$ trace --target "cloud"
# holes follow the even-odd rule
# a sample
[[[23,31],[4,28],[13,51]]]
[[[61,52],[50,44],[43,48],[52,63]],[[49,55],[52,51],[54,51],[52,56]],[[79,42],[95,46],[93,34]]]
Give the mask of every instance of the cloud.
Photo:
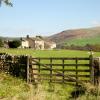
[[[91,22],[93,26],[100,26],[100,21],[95,20]]]

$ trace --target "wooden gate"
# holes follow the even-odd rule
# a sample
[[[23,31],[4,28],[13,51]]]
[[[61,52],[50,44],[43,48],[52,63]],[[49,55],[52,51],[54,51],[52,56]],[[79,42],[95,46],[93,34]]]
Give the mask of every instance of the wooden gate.
[[[80,57],[68,58],[60,57],[54,58],[56,57],[48,58],[43,58],[45,57],[39,58],[34,58],[30,57],[29,63],[29,67],[27,71],[28,71],[28,75],[27,77],[29,78],[28,81],[33,81],[37,82],[45,80],[49,82],[53,82],[68,83],[73,83],[77,85],[78,83],[78,81],[83,81],[87,82],[91,81],[92,70],[91,72],[91,70],[92,62],[90,57],[82,57],[84,58]]]

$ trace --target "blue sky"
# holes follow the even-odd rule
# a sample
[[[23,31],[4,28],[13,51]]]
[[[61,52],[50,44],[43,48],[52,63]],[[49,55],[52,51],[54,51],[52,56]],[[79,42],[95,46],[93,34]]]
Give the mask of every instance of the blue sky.
[[[0,8],[0,36],[10,36],[14,37],[16,36],[20,37],[21,36],[25,36],[28,34],[32,36],[39,35],[47,36],[50,35],[63,31],[63,30],[81,28],[85,28],[89,27],[100,26],[100,0],[10,0],[12,1],[14,6],[12,7],[8,7],[3,4],[2,5]]]

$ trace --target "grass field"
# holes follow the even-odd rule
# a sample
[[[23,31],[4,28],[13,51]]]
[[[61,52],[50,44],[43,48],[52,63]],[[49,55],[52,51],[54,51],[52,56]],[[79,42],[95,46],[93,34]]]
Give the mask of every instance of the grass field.
[[[23,100],[25,97],[27,99],[29,95],[29,92],[30,88],[28,84],[24,81],[21,79],[16,78],[9,75],[3,74],[5,73],[0,73],[0,100],[13,100],[14,98],[18,98],[20,100],[21,97],[21,100]]]
[[[42,82],[37,85],[33,85],[27,84],[24,80],[13,77],[9,75],[3,74],[5,73],[0,73],[0,100],[66,100],[66,99],[68,100],[69,97],[71,97],[71,94],[70,94],[72,90],[73,92],[74,88],[75,87],[64,84],[62,85],[58,84],[54,84],[44,83]]]
[[[26,82],[20,79],[15,78],[11,76],[0,73],[0,100],[4,99],[5,100],[32,100],[29,98],[33,98],[33,100],[70,100],[69,98],[71,97],[71,93],[74,89],[74,87],[72,86],[70,86],[66,84],[52,84],[41,82],[41,83],[37,85],[39,86],[35,86],[33,85],[30,89],[30,85],[26,84]],[[0,49],[0,53],[5,53],[17,55],[29,55],[35,57],[88,57],[89,55],[88,51],[83,51],[67,50],[37,50],[37,51],[30,49]],[[100,56],[100,52],[94,52],[94,57],[98,57]],[[77,100],[82,100],[82,98],[81,98]],[[93,99],[89,99],[87,100],[91,100]],[[88,99],[83,99],[86,100]]]
[[[29,55],[35,57],[88,57],[89,55],[89,51],[84,51],[70,50],[39,50],[25,49],[0,49],[0,52],[3,53],[4,52],[5,53],[17,55]],[[94,57],[99,57],[100,56],[100,52],[94,52]]]

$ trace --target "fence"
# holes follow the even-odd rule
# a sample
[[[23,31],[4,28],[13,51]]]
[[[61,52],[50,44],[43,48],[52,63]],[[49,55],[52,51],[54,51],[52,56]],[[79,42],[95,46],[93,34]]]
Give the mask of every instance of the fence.
[[[68,82],[66,83],[76,82],[74,83],[78,84],[78,81],[87,81],[87,82],[91,80],[91,74],[92,76],[91,69],[91,62],[90,58],[56,58],[52,57],[54,58],[30,58],[29,71],[30,74],[31,72],[31,75],[27,77],[30,77],[31,76],[28,81],[35,81],[46,80],[50,82],[56,82],[65,83]]]
[[[99,77],[100,75],[97,73],[100,73],[100,67],[98,64],[96,61],[96,59],[94,60],[91,54],[90,57],[83,57],[65,58],[61,57],[53,58],[55,57],[49,58],[35,58],[28,56],[18,56],[4,55],[0,55],[0,70],[10,74],[17,77],[21,77],[27,80],[28,84],[30,82],[37,82],[45,80],[45,81],[52,82],[69,83],[75,84],[77,85],[82,82],[90,82],[94,84],[98,83],[99,81]],[[95,66],[99,66],[98,68]]]

